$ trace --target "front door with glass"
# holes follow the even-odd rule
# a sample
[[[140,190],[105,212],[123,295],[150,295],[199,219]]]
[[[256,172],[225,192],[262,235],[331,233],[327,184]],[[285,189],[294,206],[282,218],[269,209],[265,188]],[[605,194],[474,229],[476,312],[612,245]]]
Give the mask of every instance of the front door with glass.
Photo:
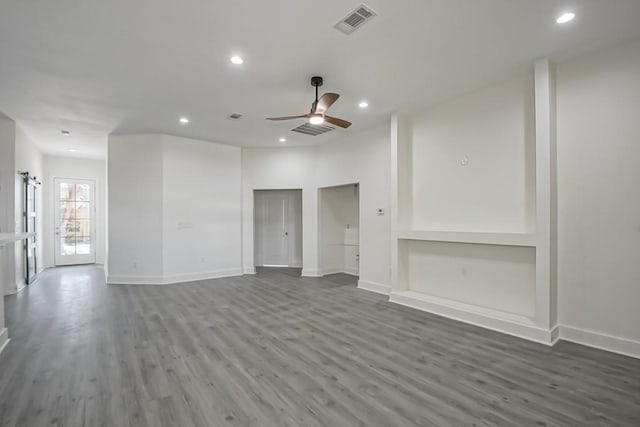
[[[54,182],[55,188],[55,265],[69,265],[95,263],[94,214],[95,185],[93,181],[85,180],[77,180],[56,178]]]

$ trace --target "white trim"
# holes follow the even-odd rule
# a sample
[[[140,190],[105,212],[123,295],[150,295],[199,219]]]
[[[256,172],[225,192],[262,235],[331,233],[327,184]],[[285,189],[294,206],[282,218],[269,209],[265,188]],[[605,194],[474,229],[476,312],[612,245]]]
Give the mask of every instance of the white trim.
[[[160,285],[164,284],[162,276],[133,276],[111,275],[106,275],[106,283],[111,285],[115,284],[128,285]]]
[[[560,335],[560,325],[556,324],[550,331],[551,343],[552,346],[556,344],[557,342],[561,340]]]
[[[499,332],[548,345],[553,345],[554,328],[548,330],[537,326],[528,317],[475,306],[432,296],[412,291],[393,291],[390,295],[389,301],[398,304],[425,311],[445,317],[482,327]]]
[[[430,230],[397,230],[397,238],[403,240],[411,240],[466,243],[513,246],[534,247],[537,245],[537,237],[535,233],[499,233],[448,231]]]
[[[170,284],[187,282],[205,280],[227,277],[241,276],[243,272],[241,268],[234,268],[232,269],[228,269],[216,270],[208,272],[194,273],[181,274],[168,276],[164,276],[163,280],[163,284]]]
[[[640,358],[640,341],[637,341],[598,332],[578,328],[565,325],[560,325],[560,339],[563,340],[627,356],[636,358]]]
[[[363,280],[358,280],[358,285],[356,286],[360,289],[385,295],[389,295],[391,293],[392,287],[389,285],[374,282]]]
[[[334,268],[329,268],[319,269],[317,270],[319,275],[319,276],[323,276],[333,274],[344,273],[343,269],[338,267],[332,267]]]
[[[256,270],[255,267],[244,267],[243,270],[243,274],[255,275],[256,274]]]
[[[358,276],[359,274],[359,269],[356,267],[351,267],[345,266],[342,272],[349,275]]]
[[[97,179],[53,177],[54,218],[53,221],[53,245],[54,249],[53,260],[54,267],[59,267],[77,265],[95,264],[97,257],[97,247],[96,243],[97,239]],[[73,255],[64,255],[60,254],[60,234],[56,234],[55,231],[61,221],[59,217],[60,187],[60,182],[66,182],[76,184],[89,184],[91,187],[91,198],[88,202],[90,203],[90,214],[89,219],[91,227],[90,232],[91,246],[90,244],[91,254]]]
[[[8,336],[8,330],[9,329],[5,328],[0,332],[0,355],[2,352],[7,346],[10,341],[9,337]]]
[[[321,277],[326,275],[337,274],[346,274],[354,276],[358,276],[358,270],[354,268],[342,267],[332,267],[334,268],[329,268],[313,270],[319,272],[317,277]]]
[[[320,270],[316,269],[307,269],[303,268],[301,274],[302,277],[321,277],[322,275]]]
[[[107,276],[107,284],[113,284],[140,285],[160,285],[173,284],[213,279],[227,277],[241,276],[244,272],[239,268],[233,269],[226,269],[207,272],[181,274],[166,276],[125,276],[111,275]]]

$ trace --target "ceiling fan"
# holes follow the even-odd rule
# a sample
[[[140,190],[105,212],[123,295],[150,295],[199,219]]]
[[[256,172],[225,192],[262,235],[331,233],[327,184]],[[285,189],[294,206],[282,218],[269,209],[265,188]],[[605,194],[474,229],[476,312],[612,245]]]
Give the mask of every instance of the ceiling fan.
[[[302,115],[266,118],[275,121],[296,119],[303,118],[307,118],[310,124],[317,125],[323,124],[325,122],[329,123],[342,128],[347,128],[351,126],[351,122],[338,118],[326,115],[326,112],[332,104],[336,102],[340,95],[335,93],[325,93],[318,99],[318,87],[323,85],[323,78],[319,76],[315,76],[311,78],[311,85],[315,87],[316,95],[315,100],[312,104],[310,112]]]

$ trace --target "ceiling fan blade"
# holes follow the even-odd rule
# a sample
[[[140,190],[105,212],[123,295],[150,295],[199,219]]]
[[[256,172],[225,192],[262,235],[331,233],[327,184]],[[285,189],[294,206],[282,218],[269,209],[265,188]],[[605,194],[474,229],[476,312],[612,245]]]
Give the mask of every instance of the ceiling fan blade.
[[[345,120],[325,115],[324,117],[325,121],[332,124],[342,128],[348,128],[352,123]]]
[[[317,113],[322,113],[326,112],[331,105],[336,102],[340,95],[335,93],[324,93],[318,100],[315,111]]]
[[[302,118],[307,118],[308,116],[308,114],[304,114],[306,115],[291,116],[277,117],[265,118],[268,120],[277,121],[284,120],[288,120]]]

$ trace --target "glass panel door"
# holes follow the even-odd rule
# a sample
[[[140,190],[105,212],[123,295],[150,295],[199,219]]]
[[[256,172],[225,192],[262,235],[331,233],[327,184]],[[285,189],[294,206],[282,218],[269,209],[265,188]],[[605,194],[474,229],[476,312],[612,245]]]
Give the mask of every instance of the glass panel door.
[[[55,182],[56,196],[55,265],[83,264],[95,262],[94,217],[94,190],[95,186],[93,181],[60,179],[56,177]]]

